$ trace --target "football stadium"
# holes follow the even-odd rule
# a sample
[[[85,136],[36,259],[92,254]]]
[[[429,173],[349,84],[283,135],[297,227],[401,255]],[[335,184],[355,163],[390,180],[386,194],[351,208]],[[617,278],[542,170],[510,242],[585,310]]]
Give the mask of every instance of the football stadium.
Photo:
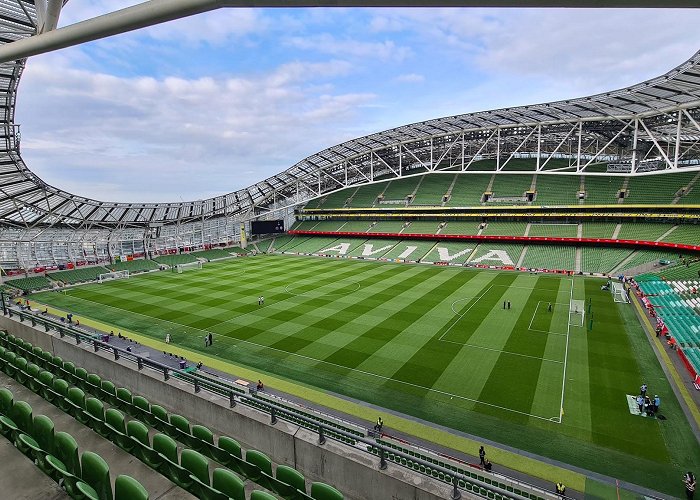
[[[692,494],[700,465],[700,52],[661,76],[628,87],[582,98],[427,119],[330,146],[249,187],[208,199],[170,203],[111,203],[72,194],[41,180],[23,160],[15,108],[22,72],[35,53],[92,39],[89,25],[52,43],[66,28],[55,29],[61,1],[1,0],[0,92],[3,96],[0,181],[0,261],[3,316],[0,331],[0,414],[2,486],[8,498],[144,499],[149,498],[264,499],[421,499],[678,498]],[[129,29],[159,22],[174,15],[144,14]]]

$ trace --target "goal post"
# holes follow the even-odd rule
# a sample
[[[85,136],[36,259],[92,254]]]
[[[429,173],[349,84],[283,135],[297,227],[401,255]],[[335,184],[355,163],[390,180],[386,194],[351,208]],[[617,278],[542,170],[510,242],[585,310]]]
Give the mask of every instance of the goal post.
[[[196,262],[177,264],[175,267],[176,273],[180,274],[186,271],[201,269],[203,268],[202,262],[200,261],[196,261]]]
[[[629,303],[629,297],[627,291],[622,283],[616,282],[612,282],[611,293],[613,294],[614,302],[619,303]]]
[[[578,326],[582,327],[584,325],[585,309],[585,300],[572,299],[570,300],[569,321],[570,326]]]
[[[106,281],[114,280],[119,279],[126,279],[130,276],[128,270],[123,270],[121,271],[115,271],[107,273],[99,274],[98,279],[98,283],[102,283]]]

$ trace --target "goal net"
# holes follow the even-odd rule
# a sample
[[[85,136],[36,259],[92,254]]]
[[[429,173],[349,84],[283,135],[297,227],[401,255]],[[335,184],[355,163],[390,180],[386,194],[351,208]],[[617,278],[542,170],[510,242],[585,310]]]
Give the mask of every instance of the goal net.
[[[180,274],[186,271],[200,269],[202,269],[202,263],[201,261],[197,261],[197,262],[178,264],[175,266],[176,270],[177,273]]]
[[[629,298],[626,290],[625,289],[623,284],[618,282],[612,282],[611,293],[613,294],[614,302],[619,303],[630,303]]]
[[[102,283],[106,281],[129,278],[129,270],[123,270],[121,271],[117,271],[101,274],[98,277],[98,283]]]
[[[570,303],[569,320],[569,324],[573,326],[584,326],[585,304],[584,300],[571,299]]]

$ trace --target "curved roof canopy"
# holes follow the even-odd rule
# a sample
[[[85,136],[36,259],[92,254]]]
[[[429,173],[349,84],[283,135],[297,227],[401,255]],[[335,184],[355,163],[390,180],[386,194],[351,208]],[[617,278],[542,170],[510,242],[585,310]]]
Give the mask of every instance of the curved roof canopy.
[[[27,227],[54,225],[77,227],[123,227],[179,223],[221,216],[249,217],[272,207],[291,206],[348,186],[372,182],[380,176],[399,176],[424,172],[484,170],[477,165],[482,159],[495,162],[493,170],[508,171],[508,162],[513,158],[537,158],[532,169],[541,173],[590,172],[594,164],[613,162],[630,165],[628,174],[642,174],[644,162],[654,162],[655,168],[675,171],[682,168],[700,169],[700,55],[699,51],[687,61],[664,75],[630,87],[584,98],[451,116],[407,125],[344,142],[307,157],[280,173],[243,189],[205,200],[175,203],[123,203],[99,201],[72,194],[45,183],[27,167],[21,157],[19,127],[14,124],[15,97],[26,59],[0,64],[0,124],[0,224]],[[33,0],[0,0],[0,45],[31,36],[36,32],[37,17]],[[548,166],[550,158],[570,158],[567,168]]]

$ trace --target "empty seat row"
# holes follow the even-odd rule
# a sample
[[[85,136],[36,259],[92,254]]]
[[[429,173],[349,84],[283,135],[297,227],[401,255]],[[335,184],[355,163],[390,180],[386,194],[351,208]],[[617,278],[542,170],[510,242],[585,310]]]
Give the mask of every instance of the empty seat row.
[[[202,425],[191,425],[184,416],[169,413],[159,405],[152,405],[142,396],[133,396],[128,389],[115,387],[113,383],[61,359],[5,332],[0,332],[0,359],[6,360],[2,369],[29,388],[158,471],[180,486],[206,498],[243,498],[243,483],[239,477],[225,469],[215,473],[216,482],[209,483],[209,458],[242,475],[254,482],[289,499],[341,500],[344,496],[334,488],[321,482],[312,483],[310,494],[307,494],[303,475],[291,467],[279,465],[274,476],[270,459],[257,450],[247,450],[244,460],[240,444],[228,436],[220,436],[215,444],[213,433]],[[178,462],[176,440],[191,449],[184,449]],[[160,432],[150,442],[147,424]],[[137,419],[127,422],[119,409]],[[96,397],[85,397],[87,392]],[[105,409],[105,403],[113,407]]]
[[[79,458],[78,446],[74,438],[66,432],[55,432],[54,422],[45,415],[33,416],[32,407],[25,401],[14,401],[13,392],[3,387],[0,391],[0,433],[8,439],[24,454],[28,457],[45,473],[62,486],[71,497],[100,500],[145,500],[150,496],[142,485],[130,476],[121,475],[116,478],[114,493],[111,486],[109,466],[98,454],[88,451],[83,451]]]

